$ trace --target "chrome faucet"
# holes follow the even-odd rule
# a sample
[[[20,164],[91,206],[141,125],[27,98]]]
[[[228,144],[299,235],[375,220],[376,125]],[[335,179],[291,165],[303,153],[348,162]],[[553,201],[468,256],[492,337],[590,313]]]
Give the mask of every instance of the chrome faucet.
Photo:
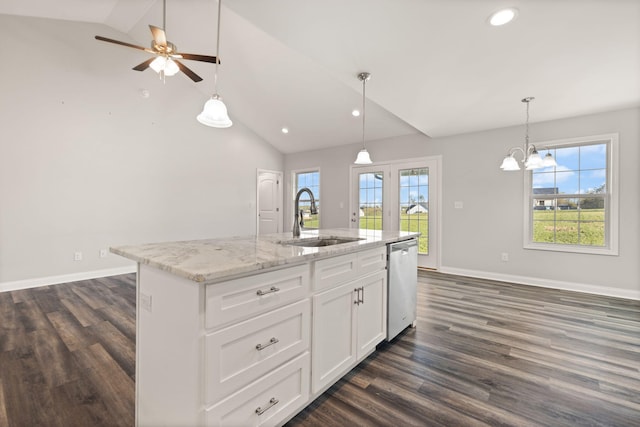
[[[311,205],[310,210],[311,214],[317,214],[317,209],[312,191],[309,188],[305,187],[299,190],[295,198],[294,214],[293,235],[295,237],[300,237],[300,227],[304,225],[301,212],[299,214],[299,201],[301,196],[303,192],[307,192],[311,199]]]

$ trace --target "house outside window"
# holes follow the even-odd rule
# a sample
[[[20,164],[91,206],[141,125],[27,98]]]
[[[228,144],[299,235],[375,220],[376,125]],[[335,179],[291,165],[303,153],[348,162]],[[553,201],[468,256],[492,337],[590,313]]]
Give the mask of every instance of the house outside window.
[[[294,171],[294,187],[293,198],[295,201],[295,197],[299,190],[306,187],[313,193],[318,213],[316,214],[311,214],[310,207],[311,207],[310,198],[307,193],[303,193],[299,201],[299,208],[302,212],[302,217],[304,224],[304,228],[311,229],[315,229],[320,228],[321,205],[320,200],[320,170],[309,170],[307,171]]]
[[[535,170],[525,174],[526,207],[525,248],[572,252],[617,255],[618,251],[617,145],[618,139],[616,134],[597,136],[554,141],[536,144],[537,149],[543,156],[548,150],[554,157],[559,165]]]

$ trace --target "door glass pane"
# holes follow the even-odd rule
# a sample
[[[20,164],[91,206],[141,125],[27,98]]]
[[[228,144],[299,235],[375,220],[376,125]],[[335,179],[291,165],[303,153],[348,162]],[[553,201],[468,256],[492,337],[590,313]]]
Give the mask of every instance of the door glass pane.
[[[294,196],[301,189],[307,187],[313,194],[317,210],[317,214],[311,214],[311,200],[307,192],[303,192],[299,201],[299,209],[302,211],[301,216],[305,228],[319,228],[321,206],[319,195],[319,185],[320,187],[319,171],[310,171],[308,172],[296,173],[296,186]]]
[[[382,230],[383,212],[382,195],[383,197],[383,172],[372,172],[368,173],[359,173],[359,229]]]
[[[429,205],[429,172],[428,168],[418,168],[416,169],[404,169],[399,171],[399,190],[400,210],[399,214],[400,222],[399,227],[400,231],[409,231],[422,233],[418,240],[419,244],[419,254],[428,255],[428,227]]]

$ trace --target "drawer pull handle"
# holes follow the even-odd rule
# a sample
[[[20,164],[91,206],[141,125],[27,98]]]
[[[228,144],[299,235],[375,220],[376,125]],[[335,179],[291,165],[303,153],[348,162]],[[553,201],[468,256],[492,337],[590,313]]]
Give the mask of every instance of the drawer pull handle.
[[[278,292],[280,289],[274,286],[273,286],[267,291],[259,290],[255,293],[259,296],[267,295],[268,294]]]
[[[260,416],[261,415],[269,409],[279,403],[279,400],[274,397],[275,398],[271,398],[269,402],[269,406],[268,406],[263,409],[260,407],[256,408],[255,413]]]
[[[256,347],[257,350],[260,351],[266,348],[279,342],[278,338],[272,337],[268,343],[264,345],[262,344],[257,344]]]

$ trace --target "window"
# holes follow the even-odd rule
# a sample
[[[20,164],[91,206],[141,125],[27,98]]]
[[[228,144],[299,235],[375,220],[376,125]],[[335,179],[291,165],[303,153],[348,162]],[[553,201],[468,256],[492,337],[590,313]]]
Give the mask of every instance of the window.
[[[360,168],[363,172],[359,174],[359,228],[369,230],[383,230],[383,188],[385,172],[382,170],[369,171],[370,168]],[[378,166],[373,169],[381,169]]]
[[[422,232],[419,238],[419,254],[428,254],[428,247],[429,203],[429,168],[424,168],[400,169],[398,173],[399,175],[399,207],[400,231]]]
[[[320,198],[320,170],[314,170],[312,171],[308,171],[294,172],[295,176],[294,180],[295,184],[293,197],[295,202],[295,197],[299,190],[306,187],[313,193],[318,213],[312,215],[310,211],[311,203],[311,199],[305,191],[301,196],[299,202],[299,208],[302,212],[302,219],[304,224],[304,228],[320,228],[320,213],[321,209]]]
[[[558,166],[534,170],[527,174],[527,225],[525,243],[526,248],[617,255],[617,195],[615,186],[617,173],[617,135],[599,136],[549,142],[536,145],[542,156],[547,150],[555,157]]]

